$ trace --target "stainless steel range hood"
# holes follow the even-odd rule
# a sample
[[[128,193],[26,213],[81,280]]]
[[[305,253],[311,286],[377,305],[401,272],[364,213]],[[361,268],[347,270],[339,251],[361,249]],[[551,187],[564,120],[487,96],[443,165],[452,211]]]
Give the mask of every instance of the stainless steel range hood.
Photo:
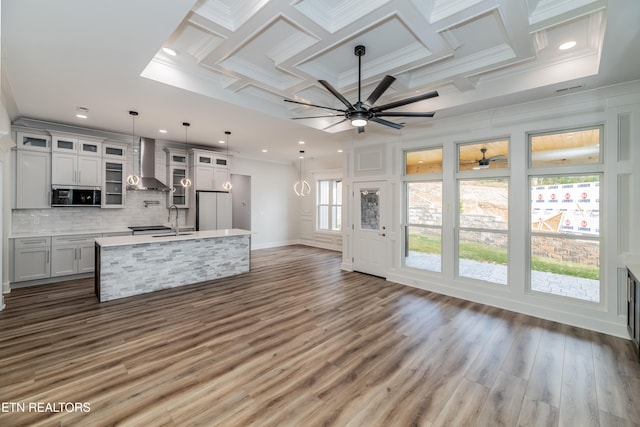
[[[155,140],[148,138],[140,138],[139,162],[140,180],[137,186],[127,186],[127,190],[148,191],[170,191],[170,188],[155,177]]]

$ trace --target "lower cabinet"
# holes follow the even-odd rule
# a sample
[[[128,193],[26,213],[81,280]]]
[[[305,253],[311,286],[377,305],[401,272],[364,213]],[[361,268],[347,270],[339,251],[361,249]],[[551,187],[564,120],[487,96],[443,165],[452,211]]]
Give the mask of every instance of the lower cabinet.
[[[90,273],[94,271],[94,256],[95,246],[94,239],[101,236],[100,234],[93,234],[91,235],[61,236],[53,237],[51,245],[51,277],[85,273]]]
[[[19,282],[33,280],[44,279],[50,277],[51,245],[51,241],[50,237],[35,237],[33,238],[23,238],[13,239],[13,282]]]

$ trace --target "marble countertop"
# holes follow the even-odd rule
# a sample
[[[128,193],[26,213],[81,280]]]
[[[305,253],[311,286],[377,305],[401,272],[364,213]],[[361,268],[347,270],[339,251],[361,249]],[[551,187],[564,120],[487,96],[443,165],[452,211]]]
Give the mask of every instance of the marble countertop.
[[[47,237],[66,236],[89,235],[101,234],[118,233],[126,232],[131,233],[131,230],[127,227],[120,227],[112,228],[106,227],[104,228],[100,228],[89,230],[80,230],[44,231],[24,233],[12,233],[7,237],[10,239],[36,237]],[[180,230],[194,230],[195,226],[182,225],[184,226],[180,226]],[[167,226],[172,227],[169,223]]]
[[[177,236],[173,233],[169,234],[147,235],[124,236],[104,237],[96,239],[96,243],[102,247],[125,246],[149,243],[161,243],[171,241],[177,241],[215,238],[250,235],[250,231],[239,229],[224,229],[222,230],[192,231],[187,231]]]

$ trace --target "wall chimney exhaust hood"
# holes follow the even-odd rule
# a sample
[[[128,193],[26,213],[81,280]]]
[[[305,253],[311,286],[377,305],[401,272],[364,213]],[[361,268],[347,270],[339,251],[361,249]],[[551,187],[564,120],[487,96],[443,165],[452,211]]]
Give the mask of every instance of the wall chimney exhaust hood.
[[[171,188],[160,181],[155,177],[155,140],[153,139],[140,137],[139,161],[140,179],[138,184],[134,186],[127,186],[127,190],[146,191],[171,191]]]

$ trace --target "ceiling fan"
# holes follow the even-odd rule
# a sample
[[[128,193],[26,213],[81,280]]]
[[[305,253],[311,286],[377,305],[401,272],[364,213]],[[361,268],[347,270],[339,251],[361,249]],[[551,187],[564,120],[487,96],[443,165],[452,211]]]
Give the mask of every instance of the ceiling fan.
[[[358,58],[358,101],[353,105],[329,83],[323,79],[318,81],[322,85],[345,105],[346,109],[340,109],[287,99],[283,101],[338,112],[333,114],[327,115],[304,117],[296,117],[292,119],[307,119],[344,116],[344,119],[325,128],[324,130],[350,120],[352,125],[358,127],[358,133],[362,133],[366,124],[371,121],[400,130],[404,124],[392,122],[381,117],[433,117],[435,112],[395,112],[385,111],[438,96],[438,92],[434,91],[378,106],[373,105],[396,79],[392,76],[386,75],[364,102],[361,101],[361,58],[366,52],[365,46],[359,45],[354,48],[354,53]]]
[[[487,148],[481,148],[480,150],[482,154],[482,158],[478,160],[468,161],[467,164],[472,164],[477,163],[477,165],[473,167],[474,170],[485,169],[490,167],[490,163],[495,162],[505,162],[508,160],[506,156],[501,154],[493,156],[487,158],[486,155]]]

